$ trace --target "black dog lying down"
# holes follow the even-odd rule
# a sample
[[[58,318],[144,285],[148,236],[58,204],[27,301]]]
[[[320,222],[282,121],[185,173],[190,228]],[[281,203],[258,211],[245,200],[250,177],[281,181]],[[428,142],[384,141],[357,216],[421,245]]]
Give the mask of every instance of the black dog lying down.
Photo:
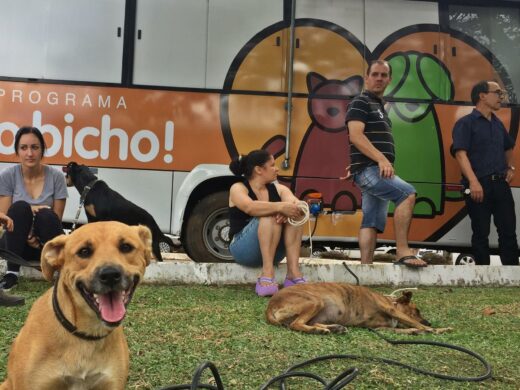
[[[88,222],[105,221],[118,221],[130,225],[145,225],[152,231],[152,251],[157,261],[162,261],[159,243],[164,241],[171,246],[175,246],[173,242],[170,238],[163,234],[153,217],[147,211],[131,202],[117,192],[113,190],[103,181],[98,179],[90,170],[87,166],[78,164],[74,162],[70,162],[67,166],[63,168],[66,175],[67,186],[74,186],[81,195],[84,191],[86,186],[92,187],[86,194],[84,201],[84,206]]]

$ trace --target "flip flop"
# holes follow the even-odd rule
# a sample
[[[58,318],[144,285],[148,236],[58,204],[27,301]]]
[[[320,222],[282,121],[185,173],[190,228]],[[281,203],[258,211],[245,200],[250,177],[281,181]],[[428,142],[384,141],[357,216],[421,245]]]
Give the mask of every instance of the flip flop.
[[[424,260],[418,258],[417,256],[413,255],[408,255],[410,256],[405,256],[401,258],[393,263],[395,265],[404,265],[411,268],[422,268],[427,266],[427,264],[425,261],[424,265],[414,264],[406,261],[409,260],[415,260],[413,259],[422,260],[424,263]]]
[[[270,296],[274,295],[279,289],[278,285],[275,281],[274,279],[266,277],[260,277],[257,281],[255,289],[256,294],[261,297]],[[262,285],[262,283],[270,283],[266,285]]]
[[[307,282],[307,280],[303,277],[296,278],[292,279],[290,279],[286,277],[283,284],[284,288],[285,288],[298,284],[303,284]]]

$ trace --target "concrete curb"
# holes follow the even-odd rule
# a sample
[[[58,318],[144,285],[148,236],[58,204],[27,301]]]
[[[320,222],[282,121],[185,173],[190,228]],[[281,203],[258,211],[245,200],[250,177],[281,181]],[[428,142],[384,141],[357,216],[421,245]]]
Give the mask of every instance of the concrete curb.
[[[520,286],[520,267],[489,266],[485,267],[442,265],[429,266],[423,269],[412,269],[407,267],[390,264],[380,264],[364,265],[358,264],[349,264],[349,268],[357,275],[362,285],[420,286]],[[214,285],[237,284],[254,284],[258,278],[259,270],[245,267],[231,263],[199,263],[176,261],[153,264],[148,267],[145,276],[145,282],[152,283],[177,284],[201,284]],[[322,282],[341,282],[356,283],[355,278],[350,274],[341,261],[332,261],[322,262],[317,261],[313,263],[308,262],[302,265],[301,270],[309,281]],[[279,283],[283,282],[286,272],[286,264],[281,264],[276,271],[276,278]]]
[[[357,275],[362,285],[419,286],[520,286],[520,267],[506,266],[469,266],[435,265],[420,269],[416,269],[385,263],[378,263],[370,265],[362,265],[355,261],[345,261],[353,272]],[[161,263],[153,262],[146,270],[144,282],[154,284],[194,284],[215,285],[254,284],[258,277],[259,269],[247,268],[234,263],[196,263],[183,256],[177,255],[174,260],[168,260]],[[340,260],[315,259],[302,259],[301,269],[308,280],[318,282],[339,282],[356,283],[355,279],[348,271]],[[22,276],[33,279],[42,279],[41,273],[33,269],[22,268]],[[276,278],[278,282],[282,283],[286,273],[286,265],[282,263],[276,268]],[[0,266],[0,272],[5,271],[5,261]]]

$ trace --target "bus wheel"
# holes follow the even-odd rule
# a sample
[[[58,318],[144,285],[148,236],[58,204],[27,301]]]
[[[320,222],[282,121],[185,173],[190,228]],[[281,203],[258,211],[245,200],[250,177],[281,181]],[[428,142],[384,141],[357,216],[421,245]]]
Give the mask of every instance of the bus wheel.
[[[459,254],[455,262],[455,265],[476,265],[475,260],[472,254],[462,253],[460,254]]]
[[[196,262],[228,262],[233,260],[228,248],[229,244],[229,235],[228,194],[227,190],[209,195],[204,198],[196,205],[187,222],[186,232],[184,242],[185,249],[189,257]]]

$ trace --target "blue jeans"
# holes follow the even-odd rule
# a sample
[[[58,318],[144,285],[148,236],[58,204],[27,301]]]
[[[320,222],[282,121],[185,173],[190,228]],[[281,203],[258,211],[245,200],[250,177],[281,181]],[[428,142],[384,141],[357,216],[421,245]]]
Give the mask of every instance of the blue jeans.
[[[384,231],[386,224],[389,202],[392,201],[396,207],[411,195],[417,193],[414,187],[397,176],[390,178],[381,178],[378,165],[372,165],[354,174],[354,181],[360,189],[362,193],[362,206],[363,216],[361,228],[375,228],[380,234]]]
[[[229,249],[235,260],[238,264],[250,267],[261,267],[263,264],[258,235],[259,218],[254,217],[241,231],[234,236],[229,246]],[[286,255],[282,236],[275,253],[274,260],[274,264],[278,264]]]

